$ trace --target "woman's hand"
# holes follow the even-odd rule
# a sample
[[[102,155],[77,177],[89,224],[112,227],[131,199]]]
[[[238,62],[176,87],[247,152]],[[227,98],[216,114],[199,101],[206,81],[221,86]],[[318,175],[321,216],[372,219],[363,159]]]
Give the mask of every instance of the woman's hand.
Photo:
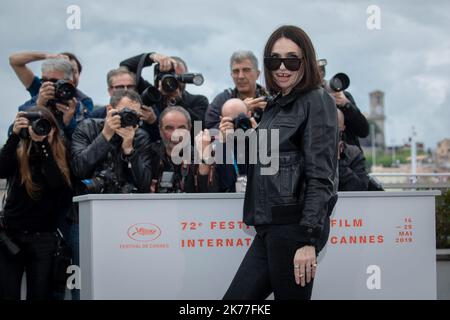
[[[13,133],[19,136],[21,129],[26,128],[29,126],[29,122],[27,118],[23,116],[27,113],[25,112],[18,112],[16,116],[13,127]]]
[[[301,285],[303,287],[310,283],[315,276],[317,264],[316,257],[315,246],[304,246],[296,251],[294,258],[294,266],[293,264],[295,279],[297,285]]]

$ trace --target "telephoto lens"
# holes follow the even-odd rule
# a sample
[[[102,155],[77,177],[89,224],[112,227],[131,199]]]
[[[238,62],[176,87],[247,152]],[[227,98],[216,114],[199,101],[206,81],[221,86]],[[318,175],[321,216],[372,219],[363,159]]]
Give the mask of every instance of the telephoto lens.
[[[76,89],[69,81],[63,80],[58,80],[55,84],[55,97],[57,101],[66,101],[70,100],[75,97],[76,93]]]
[[[330,79],[329,84],[330,89],[335,92],[338,92],[346,90],[349,86],[350,84],[350,80],[348,76],[344,73],[338,73]]]

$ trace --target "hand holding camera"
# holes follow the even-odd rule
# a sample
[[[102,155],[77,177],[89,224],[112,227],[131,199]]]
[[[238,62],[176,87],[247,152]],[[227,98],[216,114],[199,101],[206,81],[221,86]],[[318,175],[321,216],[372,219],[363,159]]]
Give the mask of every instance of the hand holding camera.
[[[240,129],[244,131],[254,128],[257,126],[256,120],[248,115],[250,112],[248,114],[242,113],[238,114],[235,118],[227,117],[221,117],[221,121],[219,125],[219,129],[221,132],[221,140],[222,142],[226,140],[227,135],[233,134],[235,130]]]
[[[54,113],[57,112],[56,107],[57,103],[68,105],[70,101],[76,96],[76,89],[70,81],[64,80],[51,79],[50,81],[46,81],[42,84],[40,89],[39,94],[37,101],[37,106],[45,107],[49,107]]]
[[[160,67],[160,71],[165,72],[169,71],[173,68],[176,68],[177,64],[176,60],[168,56],[163,55],[158,53],[151,53],[149,56],[151,60],[159,64]]]
[[[154,124],[157,119],[157,117],[152,107],[147,106],[143,105],[141,108],[142,112],[141,119],[142,120],[147,123],[151,125],[152,124]]]
[[[45,119],[40,111],[36,112],[19,112],[16,117],[13,128],[13,132],[18,135],[23,139],[27,139],[30,138],[34,141],[43,141],[53,130],[50,122],[46,119]]]
[[[107,113],[104,126],[102,133],[106,140],[108,141],[113,137],[116,132],[116,130],[120,128],[121,126],[121,119],[119,115],[116,110],[111,108]]]
[[[49,81],[42,83],[39,93],[37,101],[37,106],[44,107],[46,107],[49,101],[55,97],[55,87],[53,82]]]
[[[25,117],[26,113],[27,112],[18,112],[16,116],[13,127],[13,133],[19,136],[22,130],[23,129],[27,130],[29,123],[28,119]]]
[[[332,95],[334,96],[335,100],[337,106],[344,106],[349,103],[351,102],[348,100],[342,90],[338,92],[333,92]]]
[[[116,130],[116,134],[120,136],[123,139],[122,146],[123,153],[126,155],[130,155],[132,153],[133,149],[133,142],[135,134],[136,131],[138,127],[126,126],[128,127],[121,127],[117,129]]]
[[[63,120],[64,125],[69,125],[76,111],[76,108],[77,102],[76,98],[73,98],[66,103],[68,104],[56,103],[55,107],[57,111],[61,114],[62,114]]]

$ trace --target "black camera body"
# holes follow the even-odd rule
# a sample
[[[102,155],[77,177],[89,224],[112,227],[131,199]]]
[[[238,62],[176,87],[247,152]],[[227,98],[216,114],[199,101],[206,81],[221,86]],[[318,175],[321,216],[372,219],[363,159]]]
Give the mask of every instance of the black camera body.
[[[245,131],[252,128],[252,125],[249,117],[244,113],[240,113],[237,117],[233,119],[234,128],[235,130],[240,129],[244,130]]]
[[[54,83],[55,91],[55,97],[54,99],[50,99],[47,103],[47,107],[51,108],[53,112],[55,108],[57,103],[64,104],[68,105],[68,102],[76,96],[76,89],[69,81],[65,80],[59,80]]]
[[[122,184],[119,180],[116,175],[110,167],[98,173],[94,178],[82,180],[82,187],[81,193],[86,194],[116,193],[119,194],[127,193],[131,193],[135,191],[135,189],[132,185],[128,183]]]
[[[140,95],[143,105],[148,106],[153,106],[162,101],[162,96],[158,89],[152,85],[149,85]]]
[[[121,127],[124,128],[130,126],[134,127],[138,125],[140,120],[139,116],[137,112],[127,107],[126,107],[117,113],[115,113],[119,115],[121,119]]]
[[[28,119],[31,125],[33,131],[36,135],[41,136],[45,136],[49,134],[52,128],[51,124],[49,120],[45,119],[41,111],[38,111],[34,112],[28,112],[22,116]],[[29,133],[27,128],[22,128],[19,134],[21,138],[25,139],[30,138]]]
[[[194,84],[197,86],[203,85],[204,81],[202,74],[198,73],[186,73],[179,75],[176,74],[174,70],[167,72],[161,72],[159,68],[159,64],[157,64],[154,70],[154,74],[155,86],[158,87],[158,83],[161,82],[162,89],[167,93],[171,93],[175,91],[180,87],[180,83],[190,84]]]

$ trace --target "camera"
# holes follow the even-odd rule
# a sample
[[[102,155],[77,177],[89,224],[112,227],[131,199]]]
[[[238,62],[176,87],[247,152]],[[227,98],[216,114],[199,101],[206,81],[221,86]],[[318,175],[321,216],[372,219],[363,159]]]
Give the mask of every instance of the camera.
[[[156,104],[162,100],[162,96],[158,89],[151,85],[145,89],[140,96],[142,101],[143,105],[148,106],[152,106]]]
[[[65,80],[59,80],[54,83],[55,91],[55,97],[54,99],[50,99],[47,103],[47,107],[54,108],[52,109],[56,108],[56,104],[58,103],[63,104],[68,104],[68,101],[72,99],[76,96],[76,89],[69,81]]]
[[[204,79],[201,73],[186,73],[178,75],[172,70],[168,72],[161,72],[159,68],[159,64],[156,64],[154,72],[155,86],[158,87],[157,83],[161,82],[162,88],[165,92],[170,93],[176,91],[179,87],[180,83],[193,84],[199,86],[204,83]]]
[[[245,113],[241,113],[237,115],[237,117],[233,119],[234,129],[237,130],[237,129],[241,129],[245,131],[252,128],[252,125],[250,120]]]
[[[328,91],[339,92],[346,90],[349,86],[350,84],[350,80],[348,76],[344,73],[339,73],[337,74],[331,78],[327,84],[327,89]]]
[[[161,176],[158,187],[158,193],[170,193],[174,192],[175,178],[175,173],[171,171],[164,171]]]
[[[40,111],[36,111],[38,112],[28,112],[22,116],[28,119],[31,125],[33,131],[36,135],[41,136],[45,136],[49,134],[51,130],[52,127],[50,121],[44,118],[42,112]],[[29,133],[27,128],[22,128],[20,132],[20,137],[24,139],[30,138],[29,137]]]
[[[114,115],[119,115],[121,119],[121,127],[124,128],[130,126],[134,127],[138,125],[140,120],[139,116],[137,112],[127,107],[126,107]]]
[[[109,168],[98,173],[94,178],[82,180],[82,188],[81,192],[84,194],[114,193],[131,193],[135,191],[135,189],[130,183],[121,184],[118,179],[115,173]]]

